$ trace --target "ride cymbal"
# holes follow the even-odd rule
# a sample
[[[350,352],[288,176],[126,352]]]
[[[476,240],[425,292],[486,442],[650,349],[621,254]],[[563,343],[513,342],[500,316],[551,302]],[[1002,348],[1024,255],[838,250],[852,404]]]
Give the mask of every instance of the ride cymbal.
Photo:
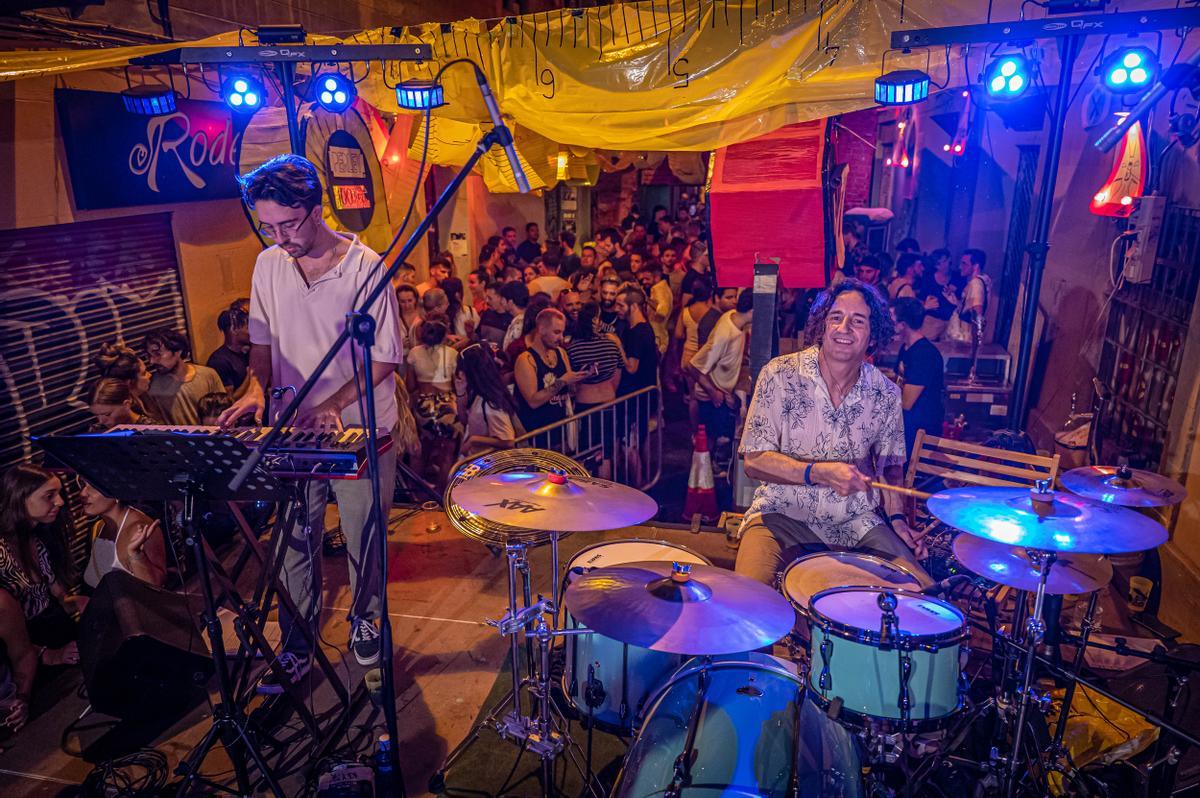
[[[640,523],[654,516],[658,509],[657,503],[642,491],[610,481],[594,478],[542,472],[510,472],[475,477],[456,485],[450,492],[451,502],[489,521],[513,527],[571,532],[600,531],[620,528]]]
[[[1157,473],[1129,468],[1128,466],[1086,466],[1067,471],[1060,476],[1061,483],[1068,490],[1078,495],[1109,504],[1131,507],[1149,507],[1177,505],[1187,497],[1186,489],[1174,480]]]
[[[1022,590],[1036,591],[1039,580],[1039,568],[1033,562],[1026,547],[1012,546],[964,533],[954,540],[953,549],[956,559],[973,572],[995,582]],[[1111,582],[1113,571],[1111,563],[1100,554],[1058,554],[1049,571],[1045,593],[1053,595],[1083,594],[1092,592]]]

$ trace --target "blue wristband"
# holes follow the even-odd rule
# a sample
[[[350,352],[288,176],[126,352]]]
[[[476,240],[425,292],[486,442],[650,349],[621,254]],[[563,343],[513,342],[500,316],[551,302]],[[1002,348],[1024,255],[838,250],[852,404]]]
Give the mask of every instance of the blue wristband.
[[[814,486],[815,484],[811,479],[811,471],[814,465],[815,464],[810,462],[806,467],[804,474],[804,483],[809,486]]]

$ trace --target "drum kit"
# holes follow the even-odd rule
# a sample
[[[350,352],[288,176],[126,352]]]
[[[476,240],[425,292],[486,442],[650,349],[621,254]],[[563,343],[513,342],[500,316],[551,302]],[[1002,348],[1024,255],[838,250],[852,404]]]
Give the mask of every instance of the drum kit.
[[[1113,578],[1107,555],[1152,549],[1167,540],[1165,528],[1129,507],[1164,506],[1182,500],[1182,488],[1157,474],[1093,466],[1062,475],[1069,493],[1049,488],[965,487],[935,492],[926,503],[933,518],[958,531],[953,557],[975,585],[1013,587],[1024,610],[1008,630],[988,629],[1005,662],[983,703],[972,699],[966,674],[973,621],[944,594],[953,580],[936,583],[922,572],[866,552],[830,551],[802,556],[784,570],[777,590],[713,564],[685,547],[659,540],[618,539],[583,548],[559,571],[558,542],[570,532],[606,531],[641,523],[658,511],[654,501],[636,489],[591,477],[569,457],[540,450],[513,450],[480,457],[452,476],[446,492],[448,514],[460,532],[506,550],[509,609],[494,625],[510,640],[512,690],[449,756],[430,785],[434,792],[445,790],[444,773],[487,728],[540,758],[543,794],[552,794],[555,760],[569,757],[592,795],[602,794],[591,763],[592,728],[631,739],[611,795],[861,796],[918,794],[922,777],[956,760],[950,748],[961,742],[985,702],[1001,720],[1002,738],[972,770],[997,794],[1045,793],[1047,785],[1031,783],[1031,773],[1066,769],[1063,734],[1092,625],[1097,592]],[[1046,598],[1092,594],[1075,646],[1056,732],[1049,743],[1024,741],[1027,716],[1049,706],[1037,687]],[[551,546],[552,597],[532,596],[528,551],[546,542]],[[763,652],[782,640],[792,640],[797,656],[777,657]],[[587,754],[570,736],[570,716],[588,733]],[[911,768],[914,755],[929,761],[929,767]]]

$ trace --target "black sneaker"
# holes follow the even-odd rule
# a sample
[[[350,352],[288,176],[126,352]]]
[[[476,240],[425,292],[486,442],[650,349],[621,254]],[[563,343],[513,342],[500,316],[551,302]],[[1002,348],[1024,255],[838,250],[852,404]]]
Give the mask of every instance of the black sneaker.
[[[375,665],[379,660],[381,647],[380,633],[373,621],[358,619],[353,622],[350,637],[350,647],[358,663],[363,666]]]
[[[325,533],[323,540],[323,553],[327,556],[336,556],[346,554],[346,540],[340,526],[339,526]]]
[[[294,686],[299,684],[310,670],[311,664],[309,658],[289,652],[284,652],[278,656],[276,663],[279,674],[275,668],[268,668],[260,679],[256,689],[257,693],[265,695],[276,695],[284,692],[285,686]]]

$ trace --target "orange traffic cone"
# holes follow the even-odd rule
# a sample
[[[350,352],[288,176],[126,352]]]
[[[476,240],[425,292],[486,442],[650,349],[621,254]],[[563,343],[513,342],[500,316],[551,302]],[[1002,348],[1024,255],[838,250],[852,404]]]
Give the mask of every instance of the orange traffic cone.
[[[718,513],[713,473],[705,426],[700,424],[694,439],[694,446],[683,516],[688,522],[698,514],[704,519],[716,520]]]

